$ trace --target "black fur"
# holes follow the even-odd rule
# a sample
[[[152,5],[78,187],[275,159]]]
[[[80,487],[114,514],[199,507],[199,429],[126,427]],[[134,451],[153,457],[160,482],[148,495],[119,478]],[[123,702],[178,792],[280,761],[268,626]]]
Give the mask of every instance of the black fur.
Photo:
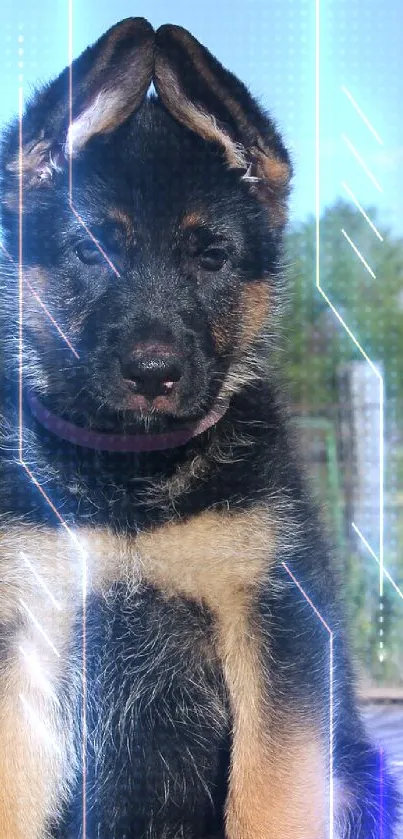
[[[46,272],[44,301],[79,353],[78,360],[29,297],[26,303],[24,385],[35,390],[50,409],[80,425],[105,430],[150,433],[172,430],[206,415],[231,372],[234,391],[226,414],[214,427],[179,448],[147,454],[108,454],[65,443],[38,425],[24,401],[24,459],[69,525],[103,526],[132,533],[213,508],[237,512],[265,502],[281,522],[280,546],[270,585],[260,591],[255,617],[270,643],[267,658],[271,689],[291,719],[297,711],[316,724],[325,742],[329,731],[329,634],[286,571],[288,566],[333,632],[335,672],[334,769],[351,799],[342,839],[393,839],[397,797],[387,769],[383,781],[383,826],[380,822],[379,755],[368,739],[357,710],[337,570],[300,470],[270,351],[281,307],[283,279],[282,222],[256,182],[241,179],[243,170],[227,167],[220,144],[207,141],[175,119],[159,96],[143,99],[115,130],[92,137],[73,162],[73,206],[110,257],[120,276],[102,258],[91,266],[80,261],[75,248],[89,237],[69,204],[67,163],[63,146],[68,124],[66,72],[29,104],[23,124],[23,146],[33,145],[43,129],[46,148],[36,167],[44,176],[36,182],[31,172],[24,185],[23,271],[35,265]],[[144,585],[133,592],[116,582],[105,599],[90,594],[87,607],[89,759],[87,839],[195,839],[224,836],[223,816],[231,745],[231,718],[225,683],[216,655],[206,658],[203,650],[213,648],[213,617],[205,607],[177,596],[167,601],[155,587]],[[9,518],[58,527],[54,514],[18,462],[18,332],[18,166],[18,126],[15,122],[4,135],[2,160],[3,222],[7,252],[2,261],[1,294],[2,409],[4,430],[1,452],[0,507],[5,529]],[[155,49],[182,79],[181,94],[212,115],[231,140],[243,146],[252,176],[261,177],[255,151],[263,144],[286,167],[290,161],[275,126],[240,83],[205,52],[205,60],[222,87],[214,92],[199,78],[190,59],[164,26],[157,34]],[[182,373],[175,403],[153,413],[130,407],[120,365],[130,351],[134,340],[154,339],[172,343],[181,357]],[[240,348],[240,295],[248,283],[267,283],[270,290],[270,315],[247,350]],[[102,41],[76,63],[73,119],[88,105],[92,88],[86,78],[105,46]],[[53,832],[59,838],[81,836],[81,778],[78,770],[69,802]],[[127,87],[122,68],[130,64],[130,45],[117,54],[107,85],[114,91]],[[110,208],[124,211],[133,221],[135,241],[127,242],[120,227],[107,221]],[[207,221],[192,236],[180,227],[184,214],[200,209]],[[218,351],[212,334],[217,320],[227,335],[229,348]],[[71,654],[72,669],[81,656],[81,616],[78,609],[76,639]],[[242,105],[245,124],[238,124],[222,90]],[[0,654],[5,657],[12,628],[0,627]],[[69,704],[68,674],[60,695]],[[93,89],[105,87],[105,69]],[[269,199],[281,186],[268,184]],[[78,744],[80,708],[76,708]]]

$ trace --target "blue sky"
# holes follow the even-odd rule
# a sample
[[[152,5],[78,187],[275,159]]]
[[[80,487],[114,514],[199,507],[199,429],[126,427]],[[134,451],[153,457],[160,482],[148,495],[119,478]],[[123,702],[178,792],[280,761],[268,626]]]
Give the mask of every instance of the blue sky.
[[[320,178],[322,207],[346,191],[343,181],[363,206],[373,205],[379,207],[382,220],[403,235],[403,108],[403,60],[401,46],[403,26],[403,2],[396,0],[321,0],[320,113]],[[299,219],[315,209],[315,0],[205,0],[201,3],[175,0],[73,0],[73,55],[77,54],[117,20],[133,15],[146,16],[154,26],[169,22],[178,23],[188,28],[230,69],[240,76],[277,120],[292,151],[296,171],[292,204],[292,218]],[[28,94],[33,84],[50,79],[64,67],[68,60],[68,0],[3,0],[2,29],[0,36],[0,124],[18,110],[18,75],[22,70],[24,93]],[[372,125],[375,135],[355,109],[348,94],[352,96]],[[356,150],[367,169],[357,160],[351,147]]]

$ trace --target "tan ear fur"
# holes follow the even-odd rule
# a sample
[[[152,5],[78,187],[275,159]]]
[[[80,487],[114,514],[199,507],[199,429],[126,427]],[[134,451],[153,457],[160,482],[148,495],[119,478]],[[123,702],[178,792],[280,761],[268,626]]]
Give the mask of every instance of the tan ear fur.
[[[16,156],[5,164],[6,171],[18,174],[22,168],[25,188],[45,184],[66,167],[67,158],[77,156],[94,136],[113,132],[138,108],[145,96],[152,80],[154,57],[154,32],[150,24],[142,18],[130,18],[120,22],[105,33],[96,44],[90,47],[43,92],[29,104],[22,121],[22,147]],[[69,101],[69,81],[70,71],[72,82],[72,102]],[[73,117],[69,125],[70,103]]]
[[[215,142],[221,146],[228,168],[244,170],[241,179],[249,185],[257,197],[269,205],[273,211],[273,225],[284,223],[285,207],[291,173],[291,167],[288,155],[273,123],[262,111],[243,84],[224,68],[190,33],[178,26],[166,25],[157,30],[155,54],[154,83],[158,93],[164,104],[176,120],[209,142]]]

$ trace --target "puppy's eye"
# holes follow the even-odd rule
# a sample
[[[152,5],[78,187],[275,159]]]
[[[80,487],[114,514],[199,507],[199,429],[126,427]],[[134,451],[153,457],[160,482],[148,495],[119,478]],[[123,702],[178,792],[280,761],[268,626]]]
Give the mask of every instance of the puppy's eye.
[[[89,239],[77,243],[74,252],[80,261],[88,265],[93,265],[105,262],[105,258],[98,246],[93,240]]]
[[[199,259],[201,265],[205,270],[214,271],[220,270],[228,259],[228,254],[226,250],[222,248],[213,246],[204,250],[200,256]]]

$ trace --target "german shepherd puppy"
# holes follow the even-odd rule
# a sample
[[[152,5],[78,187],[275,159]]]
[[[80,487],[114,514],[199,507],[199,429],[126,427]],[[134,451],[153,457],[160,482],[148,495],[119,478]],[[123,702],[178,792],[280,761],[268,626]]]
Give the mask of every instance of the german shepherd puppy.
[[[43,839],[50,836],[95,839],[322,839],[391,839],[395,822],[395,789],[379,754],[369,741],[357,711],[336,571],[296,458],[271,352],[283,282],[282,244],[291,171],[290,160],[277,129],[243,85],[183,28],[166,24],[157,31],[138,17],[119,22],[28,104],[24,115],[5,131],[2,152],[2,212],[5,250],[1,276],[2,412],[1,468],[0,600],[0,832],[2,839]]]

